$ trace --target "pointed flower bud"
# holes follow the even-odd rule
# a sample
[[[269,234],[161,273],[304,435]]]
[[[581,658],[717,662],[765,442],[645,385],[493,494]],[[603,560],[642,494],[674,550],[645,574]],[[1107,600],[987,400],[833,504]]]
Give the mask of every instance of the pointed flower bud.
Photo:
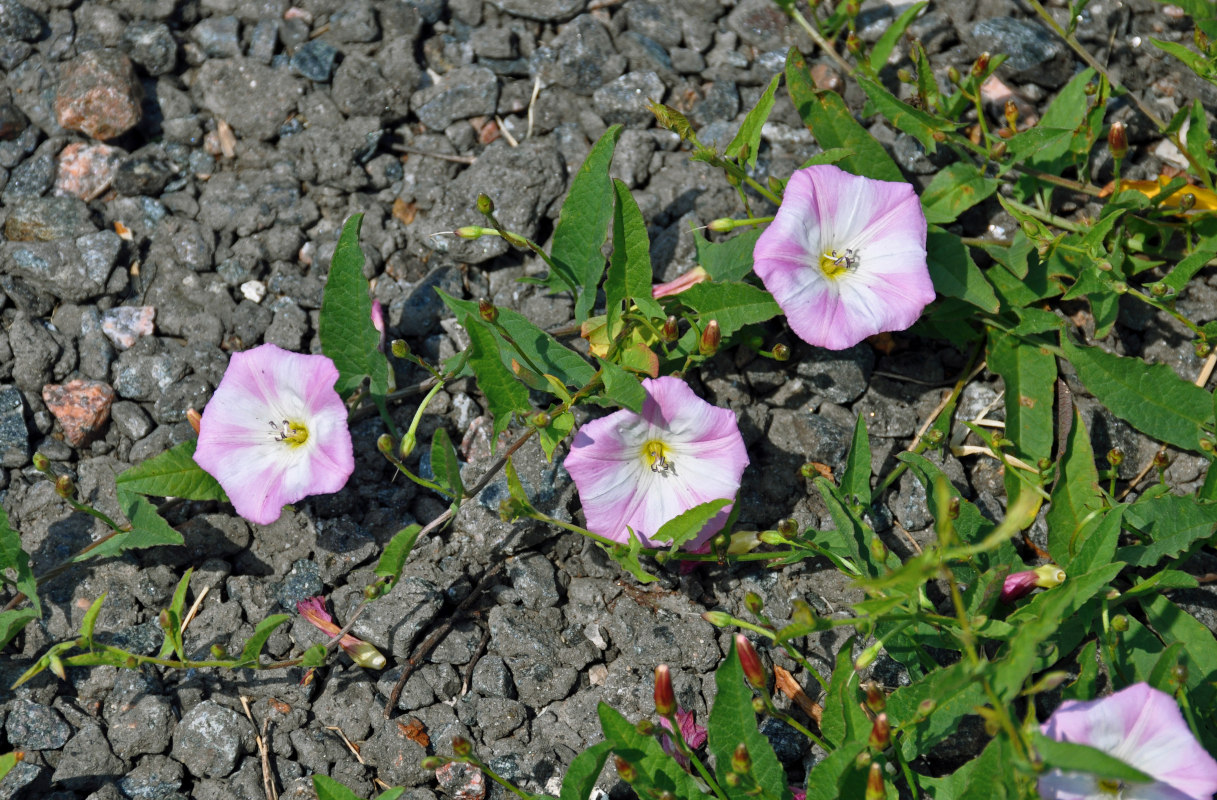
[[[48,657],[48,668],[61,680],[66,681],[66,671],[65,666],[61,658],[57,655],[52,653]]]
[[[767,676],[758,654],[751,643],[743,633],[735,635],[736,648],[746,680],[755,688],[764,689],[767,684]]]
[[[386,433],[377,438],[377,448],[380,453],[387,455],[393,451],[394,445],[393,437],[389,434]]]
[[[974,63],[972,69],[972,75],[978,77],[984,74],[988,69],[991,57],[989,52],[985,51],[980,54]]]
[[[1017,106],[1012,99],[1006,101],[1004,108],[1004,115],[1007,125],[1012,132],[1017,130],[1018,112]]]
[[[727,551],[729,555],[738,555],[749,552],[757,548],[762,543],[757,531],[737,531],[731,535]]]
[[[860,671],[871,665],[878,656],[882,646],[880,642],[876,642],[865,649],[855,661],[854,666],[856,671]]]
[[[886,704],[886,696],[878,684],[874,680],[865,682],[861,686],[866,694],[866,703],[868,708],[872,711],[876,713],[882,712],[885,708]]]
[[[484,193],[479,193],[476,200],[477,210],[484,215],[493,214],[495,210],[495,205],[492,199]]]
[[[865,793],[865,800],[882,800],[886,797],[885,792],[882,772],[882,768],[878,762],[872,762],[868,773],[867,782]]]
[[[758,614],[763,611],[764,603],[762,598],[756,592],[748,591],[745,596],[745,605],[751,614]]]
[[[741,775],[746,775],[750,773],[752,769],[752,761],[746,743],[740,742],[733,752],[731,759],[731,768],[734,773]]]
[[[43,472],[47,471],[50,467],[50,463],[48,458],[40,452],[35,452],[32,458],[32,462],[34,466],[38,471]]]
[[[890,744],[891,738],[891,730],[886,713],[879,713],[874,720],[868,742],[871,747],[877,751],[882,751]]]
[[[190,407],[186,412],[186,417],[188,422],[196,434],[200,433],[201,414],[196,410]]]
[[[614,755],[614,763],[619,777],[627,783],[632,783],[637,779],[638,775],[637,770],[634,766],[619,755]]]
[[[676,341],[679,335],[678,320],[676,316],[669,316],[665,321],[661,329],[661,336],[665,342],[672,342]]]
[[[479,313],[482,319],[489,323],[494,323],[498,318],[498,308],[488,299],[484,298],[479,300],[478,307]]]
[[[702,266],[696,266],[671,281],[652,286],[652,296],[657,299],[662,297],[676,295],[699,283],[709,280],[710,276]]]
[[[1124,462],[1124,453],[1122,449],[1118,448],[1113,448],[1108,451],[1106,458],[1109,464],[1113,467],[1118,467]]]
[[[426,770],[435,770],[444,766],[450,762],[446,758],[439,756],[427,756],[420,762],[420,766]]]
[[[1122,159],[1126,157],[1128,152],[1128,142],[1126,128],[1123,122],[1117,121],[1110,126],[1108,134],[1108,144],[1114,158],[1118,159]]]
[[[733,619],[729,613],[718,611],[708,611],[701,615],[704,620],[717,627],[725,627],[731,625]]]
[[[386,664],[386,658],[372,645],[365,642],[350,634],[344,634],[339,642],[340,646],[356,664],[362,667],[381,670]],[[302,617],[330,637],[338,635],[341,629],[325,609],[323,599],[319,596],[297,602],[297,609]]]
[[[717,351],[721,341],[721,332],[719,324],[717,320],[710,320],[707,324],[701,335],[699,342],[699,352],[705,356],[713,356]]]
[[[772,352],[773,357],[776,361],[783,362],[789,360],[791,352],[789,346],[781,343],[774,345]]]
[[[1051,588],[1061,584],[1066,578],[1065,572],[1056,565],[1048,564],[1035,569],[1017,572],[1010,575],[1005,579],[999,598],[1001,602],[1008,604],[1029,594],[1036,588]]]
[[[455,755],[461,758],[468,758],[472,753],[472,745],[469,740],[460,736],[452,738],[452,748]]]
[[[416,434],[412,431],[408,431],[403,438],[399,450],[400,458],[404,459],[410,455],[416,447],[417,441]]]
[[[67,499],[74,496],[76,488],[72,479],[68,476],[64,475],[57,478],[55,485],[55,492],[62,498]]]
[[[484,235],[495,233],[494,229],[480,226],[465,226],[455,230],[454,233],[459,237],[465,239],[477,239]]]
[[[670,717],[675,714],[677,708],[669,668],[666,664],[661,664],[655,668],[654,699],[656,711],[661,717]]]
[[[717,232],[728,232],[734,229],[737,224],[737,220],[730,218],[718,218],[707,224],[706,229]]]

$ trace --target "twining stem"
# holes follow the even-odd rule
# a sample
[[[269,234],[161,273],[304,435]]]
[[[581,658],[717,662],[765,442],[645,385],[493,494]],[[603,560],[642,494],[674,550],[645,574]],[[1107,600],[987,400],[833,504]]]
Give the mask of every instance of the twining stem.
[[[1069,232],[1081,234],[1086,232],[1086,227],[1053,214],[1019,202],[1006,197],[1005,202],[1011,207],[1029,216]]]
[[[846,75],[852,76],[856,70],[854,66],[849,64],[835,49],[831,43],[821,34],[817,26],[812,25],[792,3],[787,12],[807,33],[812,40],[840,67]]]

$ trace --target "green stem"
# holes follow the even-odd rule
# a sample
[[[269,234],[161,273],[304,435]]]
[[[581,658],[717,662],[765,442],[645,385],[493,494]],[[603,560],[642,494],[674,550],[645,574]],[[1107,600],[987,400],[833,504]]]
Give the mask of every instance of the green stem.
[[[816,26],[811,25],[798,9],[792,4],[787,13],[806,31],[809,36],[843,71],[847,75],[852,76],[856,69],[841,57],[829,41],[824,37]]]
[[[1202,328],[1169,306],[1146,294],[1129,286],[1127,294],[1134,297],[1151,306],[1170,315],[1190,330],[1199,338],[1203,340],[1207,339],[1205,332]]]
[[[1027,215],[1072,233],[1085,233],[1085,227],[1071,221],[1050,213],[1011,199],[1005,199],[1008,205]]]

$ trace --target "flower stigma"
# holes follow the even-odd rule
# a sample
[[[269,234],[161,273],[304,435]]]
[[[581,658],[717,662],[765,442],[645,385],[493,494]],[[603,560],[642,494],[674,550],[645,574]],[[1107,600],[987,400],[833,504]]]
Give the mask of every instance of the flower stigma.
[[[649,465],[652,472],[666,475],[670,470],[675,475],[674,463],[668,458],[669,451],[660,440],[650,440],[643,445],[642,452],[645,459]]]
[[[274,433],[274,440],[278,442],[284,442],[293,446],[299,446],[305,444],[309,437],[308,428],[303,423],[290,421],[285,419],[279,426],[273,422],[269,423]]]
[[[820,255],[819,265],[824,274],[830,278],[837,278],[843,273],[854,268],[858,262],[854,249],[845,249],[842,253],[834,248]]]
[[[1099,790],[1106,796],[1118,798],[1122,796],[1124,785],[1122,781],[1114,779],[1099,779],[1097,783]]]

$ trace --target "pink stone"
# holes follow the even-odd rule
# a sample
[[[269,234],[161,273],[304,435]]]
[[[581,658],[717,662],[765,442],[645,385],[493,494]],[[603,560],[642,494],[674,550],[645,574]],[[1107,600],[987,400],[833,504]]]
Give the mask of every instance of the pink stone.
[[[55,193],[59,195],[73,195],[87,201],[92,200],[106,190],[111,182],[117,167],[125,152],[121,149],[102,144],[78,143],[68,144],[59,154],[55,185]]]
[[[100,431],[108,420],[111,406],[115,398],[114,390],[103,382],[77,379],[62,385],[49,384],[43,387],[42,394],[43,400],[62,427],[65,440],[74,447],[81,447]]]
[[[155,308],[150,306],[119,306],[103,312],[101,322],[103,331],[118,350],[129,349],[139,337],[152,335]]]
[[[132,128],[141,120],[142,89],[129,58],[117,49],[88,50],[63,66],[54,104],[57,122],[65,129],[79,131],[95,139],[106,140],[119,136]]]
[[[483,800],[486,794],[486,787],[484,775],[480,770],[473,766],[462,762],[450,762],[436,770],[436,776],[440,785],[448,795],[456,800]]]

